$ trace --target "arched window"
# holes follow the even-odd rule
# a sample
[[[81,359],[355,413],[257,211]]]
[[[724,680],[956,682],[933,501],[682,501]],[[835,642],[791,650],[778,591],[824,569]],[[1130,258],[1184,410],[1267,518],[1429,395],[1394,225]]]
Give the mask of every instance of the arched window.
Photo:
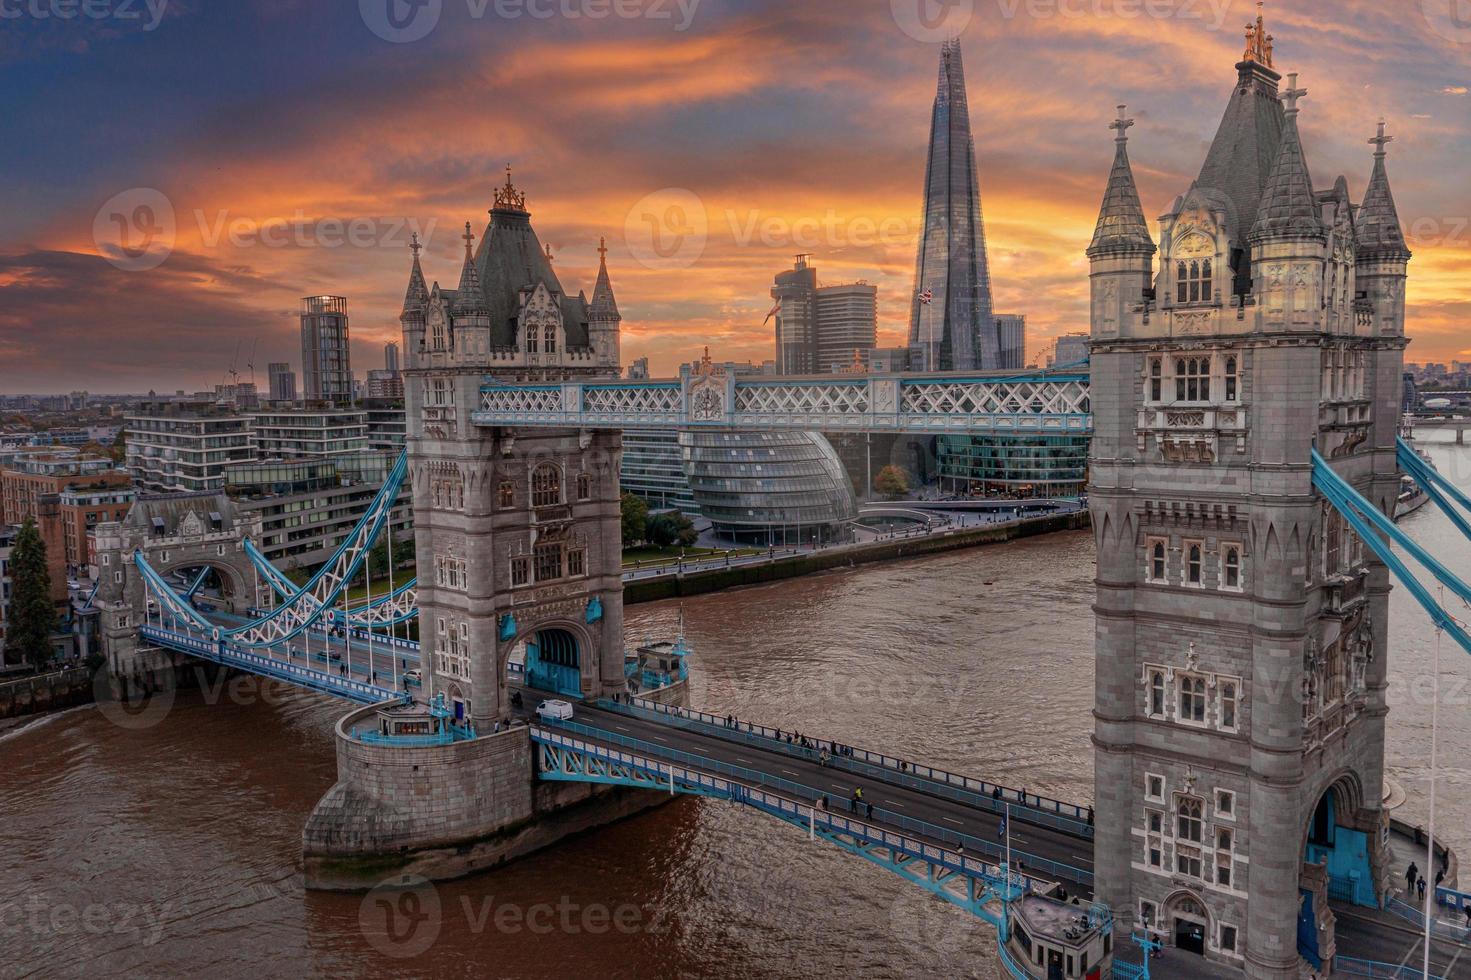
[[[1162,541],[1156,541],[1151,549],[1150,568],[1151,578],[1157,581],[1164,581],[1166,577],[1166,547]]]
[[[1187,580],[1190,584],[1199,585],[1202,579],[1202,547],[1198,544],[1191,544],[1188,549],[1186,568]]]
[[[1177,263],[1177,302],[1183,304],[1188,302],[1189,278],[1188,268],[1184,260]]]
[[[527,348],[527,352],[531,354],[537,354],[539,349],[538,343],[539,337],[539,331],[535,325],[528,325],[525,331]]]
[[[1241,571],[1240,551],[1239,547],[1233,545],[1226,547],[1223,565],[1224,587],[1233,589],[1239,588],[1241,584],[1240,570]]]
[[[1183,674],[1178,676],[1179,696],[1179,720],[1188,722],[1201,723],[1205,722],[1206,682],[1204,677]]]
[[[1202,816],[1203,804],[1201,800],[1187,797],[1181,797],[1177,805],[1177,839],[1198,843],[1202,842],[1203,824]]]
[[[1213,299],[1212,282],[1212,271],[1211,260],[1207,259],[1202,261],[1201,276],[1201,300],[1204,302],[1209,302]]]
[[[544,336],[544,350],[548,353],[556,353],[556,329],[555,324],[550,323],[545,327]]]
[[[1225,384],[1225,397],[1227,401],[1236,401],[1238,397],[1238,364],[1236,356],[1227,356],[1225,363],[1224,380]]]
[[[1223,682],[1220,687],[1220,727],[1229,730],[1234,730],[1237,726],[1237,690],[1235,682]]]
[[[1150,394],[1150,400],[1156,402],[1160,401],[1162,397],[1162,362],[1160,358],[1156,357],[1150,359],[1150,372],[1149,376]]]
[[[1155,670],[1150,672],[1149,703],[1149,715],[1163,717],[1165,713],[1165,676],[1163,671]]]
[[[1187,362],[1182,358],[1176,360],[1175,371],[1176,393],[1176,401],[1187,401]]]
[[[561,492],[560,469],[553,463],[542,463],[533,471],[532,482],[532,498],[534,507],[552,506],[561,503]]]

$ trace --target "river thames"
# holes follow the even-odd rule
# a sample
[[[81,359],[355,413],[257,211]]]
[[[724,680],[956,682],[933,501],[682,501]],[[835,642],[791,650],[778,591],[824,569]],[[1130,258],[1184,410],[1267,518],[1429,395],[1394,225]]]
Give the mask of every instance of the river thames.
[[[483,875],[422,891],[422,927],[406,942],[375,929],[371,897],[304,892],[299,869],[302,824],[336,775],[331,729],[343,706],[242,677],[221,689],[183,692],[164,711],[120,722],[113,713],[85,706],[0,736],[0,824],[5,830],[0,946],[9,975],[412,975],[526,977],[830,977],[999,976],[988,928],[881,870],[784,826],[709,800],[684,799]],[[1092,799],[1093,543],[1088,533],[1068,533],[686,599],[682,606],[692,647],[691,704],[895,754],[1065,799]],[[1397,816],[1425,821],[1435,636],[1427,616],[1398,587],[1392,596],[1388,770],[1410,796]],[[1463,859],[1471,852],[1471,797],[1465,760],[1471,748],[1471,665],[1459,647],[1442,642],[1438,825]],[[1402,524],[1459,574],[1471,578],[1471,547],[1431,504]],[[670,601],[628,608],[629,645],[674,632],[680,606]],[[1471,449],[1431,443],[1432,458],[1462,485],[1471,485]]]

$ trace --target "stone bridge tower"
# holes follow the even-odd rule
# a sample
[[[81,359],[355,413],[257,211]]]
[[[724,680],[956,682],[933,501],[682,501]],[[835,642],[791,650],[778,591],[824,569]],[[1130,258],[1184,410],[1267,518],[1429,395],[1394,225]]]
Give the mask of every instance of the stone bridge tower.
[[[546,382],[618,376],[618,313],[604,261],[593,301],[564,291],[531,225],[523,194],[512,185],[508,172],[477,250],[469,222],[465,227],[465,252],[456,289],[425,284],[417,241],[401,319],[404,339],[408,444],[415,516],[420,630],[427,694],[445,693],[448,703],[486,732],[505,715],[506,661],[519,651],[534,685],[575,699],[623,689],[619,465],[621,438],[619,433],[481,428],[472,422],[486,377]]]
[[[1159,220],[1157,247],[1145,220],[1126,150],[1127,119],[1119,112],[1114,166],[1091,247],[1093,438],[1090,498],[1097,545],[1095,749],[1098,893],[1125,922],[1140,917],[1165,941],[1261,978],[1298,977],[1300,963],[1332,955],[1333,922],[1324,891],[1371,903],[1386,874],[1381,845],[1388,575],[1310,485],[1313,447],[1369,499],[1389,513],[1398,493],[1395,436],[1404,336],[1405,247],[1384,168],[1383,129],[1363,206],[1352,205],[1343,177],[1326,190],[1314,189],[1295,121],[1303,92],[1273,70],[1272,41],[1259,20],[1250,30],[1230,101],[1199,177]],[[1301,944],[1296,923],[1305,906],[1312,924]]]

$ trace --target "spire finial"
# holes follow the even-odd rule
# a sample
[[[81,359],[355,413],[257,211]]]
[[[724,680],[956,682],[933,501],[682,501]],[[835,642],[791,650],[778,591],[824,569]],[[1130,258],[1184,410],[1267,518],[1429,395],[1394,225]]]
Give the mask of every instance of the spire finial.
[[[1117,118],[1110,124],[1110,128],[1117,131],[1116,142],[1123,143],[1127,142],[1126,130],[1134,124],[1134,120],[1126,117],[1125,111],[1127,107],[1124,103],[1117,106]]]
[[[472,256],[472,245],[475,237],[471,229],[471,223],[466,220],[465,227],[465,233],[462,237],[466,244],[466,255],[468,261]]]
[[[1375,155],[1376,159],[1383,159],[1386,155],[1385,146],[1389,143],[1394,141],[1394,137],[1386,135],[1386,121],[1382,116],[1378,122],[1377,131],[1377,136],[1370,139],[1369,143],[1376,146],[1376,150]]]
[[[548,262],[551,263],[553,259],[552,247],[549,242],[545,246],[545,256]]]
[[[496,190],[494,194],[494,207],[499,208],[525,211],[525,194],[517,190],[512,181],[511,166],[508,162],[506,166],[506,178],[504,186]]]
[[[600,256],[600,263],[605,263],[606,257],[608,250],[606,247],[606,240],[604,236],[600,236],[600,244],[597,250]]]
[[[1272,68],[1273,46],[1274,37],[1267,33],[1264,25],[1263,0],[1257,0],[1258,13],[1255,24],[1248,24],[1246,28],[1246,47],[1242,61],[1259,63],[1268,68]]]
[[[1308,94],[1307,89],[1301,89],[1297,87],[1298,72],[1288,74],[1288,87],[1282,94],[1282,100],[1286,105],[1285,111],[1289,115],[1295,115],[1299,112],[1297,101]]]
[[[423,246],[419,241],[419,237],[417,231],[411,235],[410,248],[417,262],[420,252]],[[1381,136],[1382,134],[1382,124],[1381,126]]]

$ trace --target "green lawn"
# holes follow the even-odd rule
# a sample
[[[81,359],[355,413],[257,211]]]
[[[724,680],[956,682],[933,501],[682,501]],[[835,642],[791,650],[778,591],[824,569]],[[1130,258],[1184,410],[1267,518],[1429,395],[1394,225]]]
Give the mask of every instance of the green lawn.
[[[665,563],[678,560],[682,554],[686,559],[692,559],[727,554],[726,550],[674,545],[662,548],[651,546],[623,549],[622,562],[625,568],[633,566],[636,561],[644,565],[652,563]],[[728,552],[734,557],[762,553],[767,549],[751,548],[733,548]]]

